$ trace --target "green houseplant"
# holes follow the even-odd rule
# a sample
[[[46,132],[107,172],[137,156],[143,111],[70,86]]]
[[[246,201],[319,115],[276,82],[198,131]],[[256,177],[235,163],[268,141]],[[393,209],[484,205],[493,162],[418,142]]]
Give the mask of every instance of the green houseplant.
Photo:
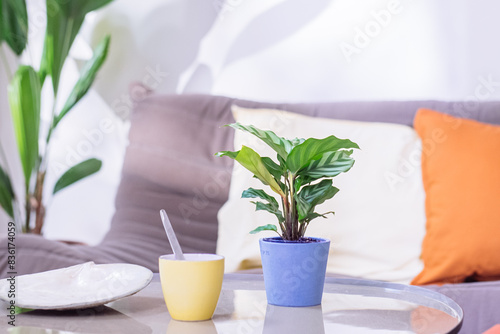
[[[304,236],[308,226],[312,220],[334,212],[319,213],[315,212],[316,206],[333,197],[340,190],[333,185],[332,178],[343,172],[347,172],[354,165],[354,160],[351,156],[353,149],[359,149],[358,145],[348,139],[340,139],[332,135],[323,139],[288,139],[277,136],[273,131],[261,130],[253,126],[235,123],[227,126],[252,134],[264,142],[276,152],[276,160],[261,156],[251,148],[244,146],[238,151],[221,151],[215,155],[230,157],[254,174],[256,178],[278,195],[281,203],[273,196],[260,189],[249,188],[243,192],[242,197],[255,199],[256,210],[266,210],[277,218],[277,225],[269,224],[258,227],[249,233],[269,230],[278,233],[280,237],[260,239],[261,256],[268,300],[270,304],[285,306],[310,306],[320,304],[324,281],[329,245],[329,240]]]
[[[41,234],[45,215],[45,209],[43,195],[52,135],[63,122],[64,118],[88,91],[106,57],[110,40],[109,35],[97,46],[92,57],[82,68],[79,78],[61,108],[57,107],[60,95],[61,74],[73,42],[81,27],[86,14],[111,2],[113,0],[46,0],[47,24],[41,62],[38,71],[32,65],[20,65],[14,73],[2,56],[4,68],[11,77],[8,89],[9,102],[12,115],[15,136],[24,177],[24,196],[15,193],[9,170],[0,166],[0,205],[24,232]],[[27,46],[28,26],[28,17],[25,0],[0,0],[0,43],[4,41],[16,55],[21,55]],[[57,181],[51,194],[55,194],[66,187],[98,171],[103,163],[92,157],[69,168]],[[46,83],[51,85],[52,114],[50,123],[45,127],[41,120],[40,111],[42,103],[46,96],[42,96],[42,88]],[[6,159],[0,142],[0,154],[6,167]],[[20,214],[23,207],[24,215]],[[23,198],[25,203],[19,203]]]

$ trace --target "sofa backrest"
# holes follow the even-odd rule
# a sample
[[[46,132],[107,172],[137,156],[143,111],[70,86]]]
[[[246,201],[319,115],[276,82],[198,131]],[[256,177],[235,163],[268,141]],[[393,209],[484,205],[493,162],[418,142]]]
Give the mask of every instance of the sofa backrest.
[[[214,157],[214,153],[221,150],[233,150],[233,130],[222,126],[234,121],[231,112],[231,104],[249,108],[274,108],[313,116],[375,122],[386,122],[412,125],[414,115],[418,108],[428,108],[493,124],[500,124],[500,102],[463,103],[459,102],[424,101],[360,102],[340,102],[310,104],[262,103],[208,95],[161,95],[151,94],[136,102],[132,116],[128,147],[123,166],[121,183],[116,197],[116,209],[110,229],[102,244],[124,253],[127,261],[142,264],[156,270],[158,255],[171,253],[159,216],[159,209],[166,209],[184,252],[215,252],[217,237],[217,212],[227,199],[232,168],[232,160]]]

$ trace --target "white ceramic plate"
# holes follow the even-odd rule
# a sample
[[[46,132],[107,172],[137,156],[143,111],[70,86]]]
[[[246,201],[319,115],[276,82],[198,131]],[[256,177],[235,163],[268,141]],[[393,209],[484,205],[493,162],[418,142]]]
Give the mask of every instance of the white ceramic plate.
[[[136,293],[148,285],[152,278],[153,274],[150,270],[139,265],[127,264],[103,264],[97,265],[92,262],[88,262],[80,265],[34,274],[17,276],[15,288],[15,303],[18,307],[31,309],[62,310],[86,308],[98,306]],[[0,284],[0,299],[9,302],[14,299],[8,295],[11,285],[8,279],[1,279]]]

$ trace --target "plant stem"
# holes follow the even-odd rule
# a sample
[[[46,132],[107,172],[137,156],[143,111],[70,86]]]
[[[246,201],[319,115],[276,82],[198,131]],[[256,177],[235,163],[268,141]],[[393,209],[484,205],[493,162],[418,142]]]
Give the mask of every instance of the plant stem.
[[[285,218],[284,223],[282,228],[283,234],[284,239],[288,239],[288,231],[289,227],[288,212],[287,197],[282,197],[282,201],[284,220]]]
[[[41,153],[37,164],[35,168],[36,172],[36,178],[35,189],[33,193],[33,197],[35,205],[35,226],[32,232],[36,234],[41,234],[44,221],[45,211],[45,207],[43,203],[43,196],[44,182],[46,173],[48,157],[50,148],[50,141],[52,132],[54,128],[54,123],[56,111],[57,97],[57,92],[54,93],[54,98],[52,107],[51,120],[46,141],[45,149],[42,155]]]
[[[307,222],[303,222],[300,226],[299,233],[300,237],[303,237],[307,228],[309,223]]]
[[[289,191],[287,191],[285,197],[282,197],[282,201],[283,205],[285,222],[285,229],[283,230],[284,234],[284,239],[287,240],[292,240],[292,223],[290,213],[289,195]],[[288,181],[288,178],[285,177],[285,182],[288,186],[287,188],[289,188]]]
[[[35,212],[36,212],[35,226],[32,232],[36,234],[41,234],[41,232],[43,225],[45,213],[45,208],[42,201],[43,199],[43,192],[44,180],[46,172],[44,171],[38,171],[37,176],[35,189],[34,198],[36,202]]]
[[[292,229],[292,240],[298,240],[299,238],[298,224],[296,212],[296,205],[294,195],[295,191],[294,186],[294,178],[295,178],[293,174],[289,173],[288,178],[289,178],[290,196],[290,218]]]
[[[281,231],[284,233],[286,232],[286,229],[284,224],[282,224],[284,223],[280,221],[279,223]],[[280,234],[280,235],[282,238],[284,237]]]
[[[40,165],[43,170],[46,164],[46,160],[48,155],[49,147],[51,136],[54,130],[55,124],[56,112],[57,96],[57,92],[55,92],[53,102],[51,114],[51,122],[49,126],[48,133],[46,139],[46,145],[44,154],[42,156]]]
[[[30,191],[26,191],[26,198],[25,203],[26,201],[25,208],[26,211],[25,220],[26,218],[24,230],[23,232],[28,233],[30,232],[30,227],[31,209],[31,196],[29,192]]]

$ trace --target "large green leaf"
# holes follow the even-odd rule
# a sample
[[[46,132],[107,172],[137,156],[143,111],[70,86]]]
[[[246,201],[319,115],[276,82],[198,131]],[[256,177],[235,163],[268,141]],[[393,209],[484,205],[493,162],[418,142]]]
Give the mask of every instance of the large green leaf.
[[[286,160],[286,164],[291,173],[295,174],[296,173],[307,165],[313,160],[318,160],[322,154],[343,149],[350,149],[354,148],[359,149],[359,146],[355,143],[347,139],[340,139],[332,135],[323,139],[310,138],[292,149]]]
[[[69,96],[63,108],[54,121],[54,128],[74,105],[86,94],[93,82],[98,71],[106,58],[110,41],[110,37],[108,35],[97,47],[94,52],[93,57],[84,66],[80,75],[80,77]]]
[[[300,191],[296,197],[297,205],[297,209],[299,216],[300,221],[304,220],[309,215],[313,212],[316,206],[333,197],[339,190],[339,189],[333,186],[331,179],[327,179],[315,184],[308,186],[303,187]]]
[[[46,0],[47,8],[47,27],[41,64],[40,69],[42,83],[45,75],[50,75],[52,79],[54,93],[57,92],[63,66],[74,40],[80,29],[86,14],[111,2],[113,0]]]
[[[4,171],[0,165],[0,205],[11,218],[14,216],[13,209],[14,192],[11,183],[10,179]]]
[[[262,231],[273,231],[279,234],[277,231],[277,227],[275,225],[271,224],[266,224],[268,225],[260,226],[251,231],[250,230],[250,234],[255,234]]]
[[[29,187],[30,179],[38,158],[38,139],[40,119],[40,107],[41,89],[39,79],[37,74],[33,68],[29,66],[20,66],[9,86],[9,101],[12,114],[16,139],[18,147],[26,184],[26,188]]]
[[[268,171],[261,158],[255,151],[248,147],[243,146],[235,158],[240,164],[251,172],[263,183],[270,186],[273,191],[277,193],[281,196],[285,196],[285,195],[281,188],[270,172]]]
[[[347,172],[354,164],[354,159],[350,157],[351,151],[339,151],[335,152],[328,152],[322,155],[320,159],[312,161],[300,171],[301,175],[308,177],[311,179],[318,179],[324,177],[333,177],[343,172]]]
[[[25,0],[0,0],[0,45],[3,39],[15,53],[19,56],[26,47],[28,30],[28,20]]]
[[[281,156],[282,158],[286,159],[289,153],[293,147],[293,143],[289,140],[278,136],[273,132],[269,130],[261,130],[252,125],[243,125],[239,123],[235,123],[227,125],[235,129],[238,129],[252,134],[262,140]]]
[[[64,173],[59,179],[56,183],[54,187],[53,194],[55,194],[59,191],[76,182],[86,177],[95,173],[101,169],[102,163],[99,159],[91,158],[80,163],[74,166]]]

